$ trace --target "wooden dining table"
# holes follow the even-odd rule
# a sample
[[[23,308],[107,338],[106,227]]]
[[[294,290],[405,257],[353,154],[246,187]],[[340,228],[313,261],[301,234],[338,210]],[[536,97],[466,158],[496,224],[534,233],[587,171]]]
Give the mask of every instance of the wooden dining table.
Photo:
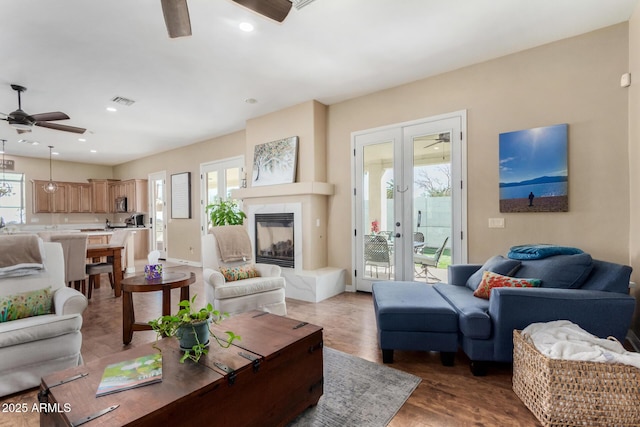
[[[99,262],[100,258],[105,257],[113,257],[113,263],[114,291],[115,297],[120,297],[122,293],[122,289],[121,282],[123,277],[122,270],[123,272],[121,254],[125,247],[121,245],[99,244],[92,244],[87,246],[87,257],[95,262]]]

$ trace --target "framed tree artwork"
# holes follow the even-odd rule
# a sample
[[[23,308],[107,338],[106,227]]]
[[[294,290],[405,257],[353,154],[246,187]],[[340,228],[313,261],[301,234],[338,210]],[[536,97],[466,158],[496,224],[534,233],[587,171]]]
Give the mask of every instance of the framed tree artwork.
[[[297,161],[298,136],[294,136],[279,140],[256,145],[254,151],[252,186],[262,186],[291,183],[295,182]]]
[[[499,134],[499,178],[500,212],[568,212],[568,124],[559,124],[555,125]]]

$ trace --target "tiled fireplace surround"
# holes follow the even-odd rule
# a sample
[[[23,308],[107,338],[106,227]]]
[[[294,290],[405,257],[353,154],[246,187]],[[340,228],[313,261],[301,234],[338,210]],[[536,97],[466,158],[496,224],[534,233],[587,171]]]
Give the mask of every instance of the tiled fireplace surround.
[[[244,210],[247,214],[247,229],[255,249],[255,214],[276,213],[294,213],[294,234],[295,268],[282,268],[282,273],[286,280],[286,297],[311,302],[318,302],[345,291],[346,270],[326,266],[326,245],[326,235],[324,231],[325,213],[321,213],[325,204],[326,196],[334,191],[331,185],[317,183],[299,183],[293,184],[235,190],[231,197],[242,199]]]

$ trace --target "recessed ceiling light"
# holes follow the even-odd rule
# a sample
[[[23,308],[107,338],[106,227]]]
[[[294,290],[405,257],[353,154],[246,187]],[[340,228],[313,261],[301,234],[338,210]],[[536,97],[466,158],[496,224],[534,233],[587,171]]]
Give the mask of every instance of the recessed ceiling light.
[[[93,149],[89,151],[92,153],[97,153],[97,150]]]
[[[58,155],[61,153],[57,152],[53,152],[50,154],[54,155]]]
[[[245,32],[250,32],[254,30],[254,26],[250,23],[247,22],[243,22],[239,24],[239,29]]]
[[[84,138],[79,138],[78,141],[82,142],[86,142],[86,139]]]
[[[117,109],[114,107],[107,107],[106,110],[110,112],[117,112]]]

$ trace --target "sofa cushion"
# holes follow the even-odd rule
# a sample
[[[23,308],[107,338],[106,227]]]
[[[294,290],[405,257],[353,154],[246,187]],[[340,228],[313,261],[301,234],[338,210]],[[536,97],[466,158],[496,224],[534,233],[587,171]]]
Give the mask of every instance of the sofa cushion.
[[[474,296],[485,299],[489,299],[493,288],[502,287],[540,287],[541,283],[541,280],[535,279],[515,278],[494,273],[486,270],[483,275],[482,281],[474,293]]]
[[[461,333],[466,337],[473,339],[488,339],[491,337],[492,327],[491,319],[488,313],[489,307],[489,300],[480,299],[473,296],[473,292],[468,287],[451,285],[446,283],[438,283],[432,286],[458,313],[458,322]]]
[[[542,280],[541,287],[548,288],[554,288],[571,289],[580,288],[589,275],[593,267],[593,262],[591,256],[586,253],[581,254],[569,255],[559,255],[537,260],[529,260],[523,261],[520,267],[514,275],[514,277],[523,278],[536,278]]]
[[[260,276],[254,265],[245,265],[247,266],[227,267],[220,267],[220,271],[223,275],[227,282],[252,278]]]
[[[51,287],[0,297],[0,322],[4,322],[51,313],[52,303]]]
[[[44,340],[80,331],[82,324],[82,318],[81,314],[61,315],[50,314],[46,315],[26,318],[4,323],[0,323],[0,348],[19,345],[30,342]]]
[[[474,292],[479,285],[485,271],[489,271],[503,275],[512,276],[522,263],[517,260],[506,259],[498,254],[486,261],[480,269],[470,276],[465,285]]]
[[[234,281],[225,283],[215,288],[215,299],[221,299],[234,298],[279,289],[285,289],[285,279],[281,277],[255,277],[257,278],[252,278]]]

